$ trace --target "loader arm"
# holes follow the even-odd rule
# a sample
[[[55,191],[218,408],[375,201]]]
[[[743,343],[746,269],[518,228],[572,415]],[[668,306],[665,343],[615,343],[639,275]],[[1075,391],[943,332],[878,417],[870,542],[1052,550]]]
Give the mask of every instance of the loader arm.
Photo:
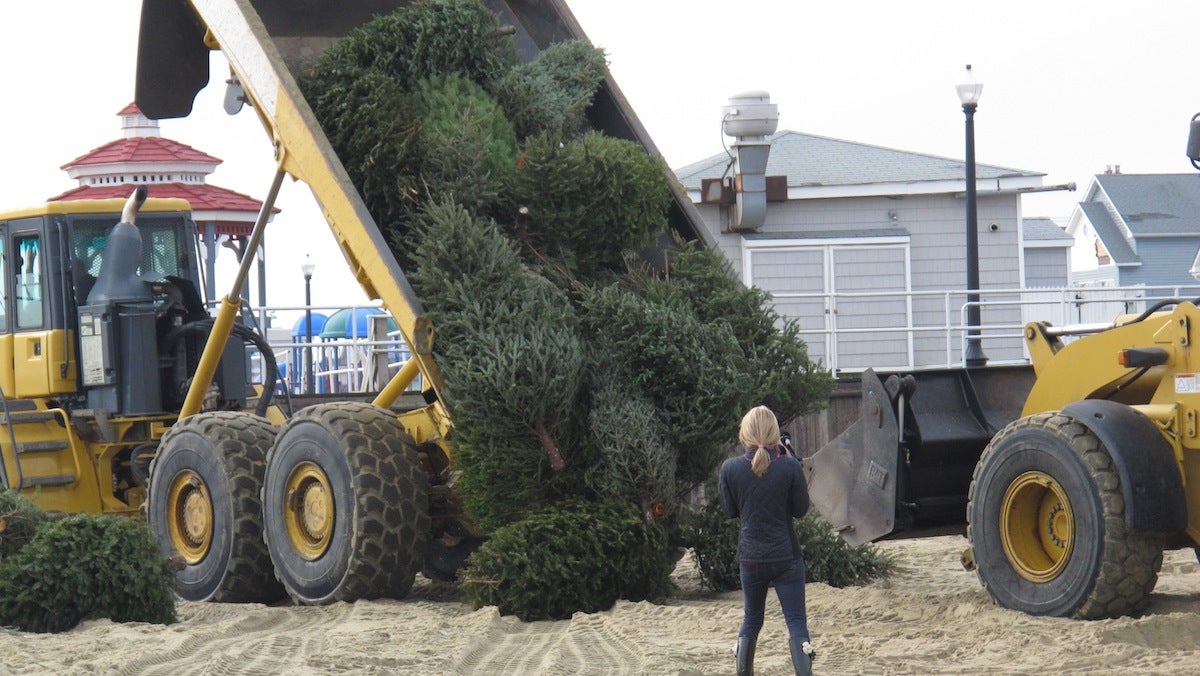
[[[1026,326],[1025,337],[1038,379],[1023,407],[1022,416],[1061,409],[1074,402],[1089,399],[1109,399],[1133,406],[1161,403],[1173,403],[1175,396],[1173,375],[1191,366],[1190,329],[1199,319],[1196,307],[1189,303],[1181,303],[1169,312],[1157,312],[1133,322],[1124,316],[1108,328],[1081,334],[1087,337],[1064,345],[1056,334],[1069,334],[1071,327],[1056,329],[1035,323]],[[1157,366],[1141,371],[1118,363],[1118,352],[1130,347],[1158,348],[1174,356],[1169,361],[1177,366]]]

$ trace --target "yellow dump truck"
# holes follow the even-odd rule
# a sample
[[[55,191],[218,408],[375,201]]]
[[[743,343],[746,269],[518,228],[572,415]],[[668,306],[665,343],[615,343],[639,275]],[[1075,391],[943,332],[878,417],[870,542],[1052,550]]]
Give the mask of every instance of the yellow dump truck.
[[[144,514],[166,554],[179,557],[178,590],[188,600],[271,601],[288,595],[301,604],[405,595],[419,571],[435,578],[451,579],[481,535],[463,512],[452,486],[450,422],[440,396],[442,381],[431,351],[436,335],[408,281],[297,86],[298,69],[356,27],[409,3],[397,0],[340,3],[309,0],[144,0],[141,13],[136,100],[143,113],[157,119],[188,115],[197,91],[213,82],[228,83],[230,111],[245,103],[273,142],[278,168],[245,250],[256,252],[280,186],[286,175],[309,185],[357,280],[395,319],[413,355],[371,403],[318,403],[288,418],[270,401],[271,385],[247,386],[246,349],[271,352],[239,323],[239,298],[253,259],[247,255],[214,318],[205,310],[192,222],[185,202],[148,200],[138,191],[127,201],[57,203],[0,215],[3,296],[0,311],[0,389],[7,434],[0,438],[0,480],[54,510]],[[560,0],[485,2],[511,31],[524,58],[531,59],[552,43],[586,36]],[[594,129],[656,149],[610,78],[587,113]],[[679,190],[668,215],[670,229],[688,240],[706,239],[692,203]],[[423,405],[396,414],[392,407],[419,376]],[[224,53],[232,73],[208,73],[212,50]]]

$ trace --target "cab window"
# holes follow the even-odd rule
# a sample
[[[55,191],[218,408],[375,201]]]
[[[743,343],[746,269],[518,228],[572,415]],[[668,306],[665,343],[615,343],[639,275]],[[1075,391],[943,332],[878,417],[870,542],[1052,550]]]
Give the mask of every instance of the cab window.
[[[20,234],[13,238],[14,287],[15,329],[20,330],[43,328],[42,262],[41,257],[40,236],[35,234]]]
[[[8,285],[4,282],[8,279],[7,267],[8,267],[5,255],[6,242],[4,237],[0,235],[0,332],[5,332],[8,330],[9,304]]]

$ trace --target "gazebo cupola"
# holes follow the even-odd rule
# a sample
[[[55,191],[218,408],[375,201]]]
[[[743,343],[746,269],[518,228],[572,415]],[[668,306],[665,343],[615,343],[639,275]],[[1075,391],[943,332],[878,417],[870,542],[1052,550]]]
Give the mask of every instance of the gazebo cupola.
[[[61,167],[79,186],[49,199],[55,201],[127,197],[133,185],[146,185],[149,197],[186,199],[191,206],[193,219],[200,231],[205,257],[207,298],[215,299],[215,262],[220,242],[224,242],[238,253],[239,260],[244,253],[245,243],[263,203],[246,195],[207,183],[207,177],[213,173],[222,160],[184,144],[162,137],[158,122],[145,116],[136,105],[131,103],[118,112],[122,127],[122,137],[89,151]],[[265,268],[261,257],[259,263],[259,305],[265,305]]]

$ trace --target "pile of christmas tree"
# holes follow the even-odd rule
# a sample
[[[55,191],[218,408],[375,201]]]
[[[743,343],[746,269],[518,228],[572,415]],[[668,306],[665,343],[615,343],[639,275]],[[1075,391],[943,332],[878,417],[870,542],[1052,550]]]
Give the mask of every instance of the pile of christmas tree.
[[[86,619],[108,618],[118,622],[145,622],[168,624],[176,622],[173,573],[144,521],[111,515],[79,514],[57,519],[14,490],[5,487],[0,490],[0,626],[34,632],[58,632],[70,630]]]
[[[825,402],[831,377],[810,361],[795,324],[772,311],[767,294],[739,283],[717,252],[680,243],[665,269],[647,270],[635,255],[664,233],[671,196],[666,167],[640,145],[591,130],[586,113],[607,71],[603,53],[586,42],[568,41],[549,46],[531,62],[520,63],[513,37],[478,0],[428,0],[377,19],[335,45],[302,79],[302,88],[336,151],[405,269],[436,328],[435,355],[445,380],[445,401],[454,422],[455,464],[462,474],[456,485],[471,515],[492,537],[470,560],[463,587],[470,599],[531,620],[607,608],[618,598],[658,600],[668,591],[686,496],[716,472],[746,408],[762,403],[788,418]]]

